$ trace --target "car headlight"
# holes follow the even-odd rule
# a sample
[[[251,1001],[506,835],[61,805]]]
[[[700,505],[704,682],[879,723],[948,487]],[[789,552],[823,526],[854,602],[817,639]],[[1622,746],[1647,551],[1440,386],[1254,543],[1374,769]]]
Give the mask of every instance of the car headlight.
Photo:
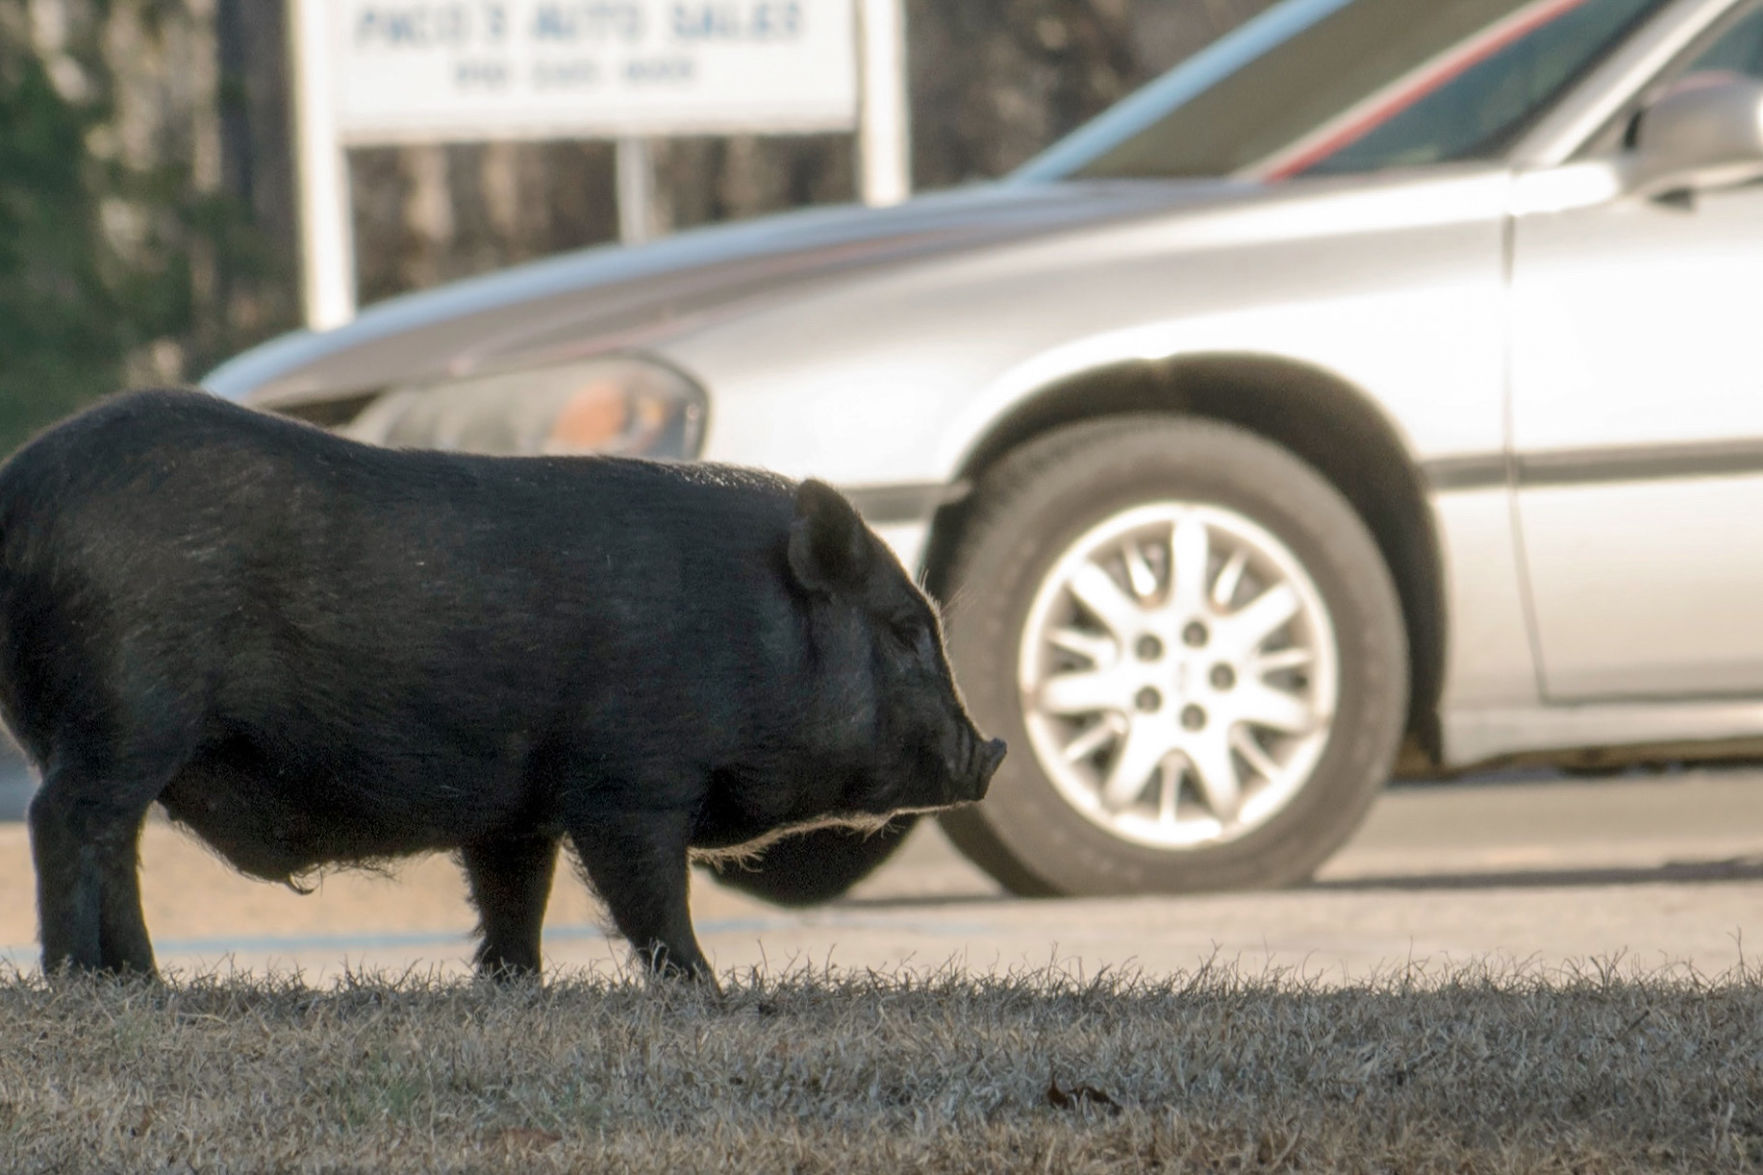
[[[497,455],[557,455],[603,453],[666,459],[691,459],[699,455],[708,407],[703,390],[676,370],[648,360],[619,357],[428,384],[394,387],[374,401],[342,431],[355,439],[390,447],[437,449]]]

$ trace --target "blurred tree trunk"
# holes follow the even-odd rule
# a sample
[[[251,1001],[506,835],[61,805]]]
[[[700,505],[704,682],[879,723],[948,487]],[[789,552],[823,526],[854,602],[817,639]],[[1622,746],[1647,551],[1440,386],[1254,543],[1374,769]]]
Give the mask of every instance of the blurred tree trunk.
[[[229,190],[239,174],[275,175],[276,165],[240,171],[226,149],[239,130],[236,76],[255,69],[260,89],[275,86],[281,70],[273,56],[258,62],[247,46],[226,47],[225,0],[3,0],[0,17],[0,452],[77,404],[123,383],[174,381],[290,320],[287,272],[292,238],[264,234]],[[286,133],[258,136],[272,161]]]
[[[1270,0],[960,0],[908,0],[914,184],[934,188],[1004,173],[1263,8]]]

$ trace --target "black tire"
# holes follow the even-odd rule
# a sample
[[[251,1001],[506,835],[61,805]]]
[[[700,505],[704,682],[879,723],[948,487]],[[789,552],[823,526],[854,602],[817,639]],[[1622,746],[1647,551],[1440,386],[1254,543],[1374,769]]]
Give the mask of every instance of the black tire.
[[[746,865],[735,863],[707,866],[720,884],[780,906],[800,909],[838,899],[900,849],[919,817],[911,815],[896,818],[878,832],[868,834],[835,828],[823,829],[784,838],[766,849],[759,861]]]
[[[1408,647],[1398,597],[1387,566],[1362,520],[1334,487],[1295,455],[1243,429],[1203,419],[1135,415],[1069,427],[1038,439],[1000,462],[980,483],[946,578],[948,644],[958,681],[980,728],[1008,740],[1011,750],[982,804],[942,815],[942,825],[961,852],[1012,892],[1031,896],[1193,892],[1282,886],[1306,879],[1357,829],[1392,770],[1408,707]],[[1062,557],[1090,528],[1137,506],[1176,501],[1206,504],[1245,518],[1282,543],[1312,581],[1335,634],[1337,699],[1314,765],[1283,806],[1237,837],[1183,848],[1154,846],[1119,835],[1065,800],[1032,748],[1018,683],[1019,648],[1036,593]]]

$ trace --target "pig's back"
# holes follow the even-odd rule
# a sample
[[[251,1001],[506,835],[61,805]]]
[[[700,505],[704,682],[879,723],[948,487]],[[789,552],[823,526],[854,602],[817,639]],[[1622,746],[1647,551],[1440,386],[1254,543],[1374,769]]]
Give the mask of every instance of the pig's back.
[[[448,572],[486,579],[507,589],[511,577],[610,573],[645,576],[648,595],[679,589],[679,578],[721,562],[781,559],[792,510],[791,483],[764,472],[708,465],[675,465],[619,458],[501,458],[376,448],[194,392],[152,389],[116,397],[34,439],[0,469],[0,545],[10,566],[112,557],[134,574],[189,588],[191,578],[219,582],[273,571],[289,579],[334,577],[389,589],[424,590]]]
[[[118,397],[38,437],[0,471],[0,675],[15,683],[36,674],[49,694],[72,692],[78,679],[136,673],[146,688],[177,681],[192,708],[242,726],[399,729],[404,744],[472,754],[451,742],[544,724],[547,708],[620,710],[664,661],[752,663],[788,622],[782,563],[792,505],[788,482],[750,471],[608,459],[504,459],[377,449],[193,392],[149,391]]]

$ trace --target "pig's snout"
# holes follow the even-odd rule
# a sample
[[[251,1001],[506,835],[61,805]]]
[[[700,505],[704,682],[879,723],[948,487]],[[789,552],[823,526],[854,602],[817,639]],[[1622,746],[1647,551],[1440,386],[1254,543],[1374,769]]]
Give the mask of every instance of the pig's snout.
[[[988,790],[991,779],[1005,757],[1007,750],[1006,743],[999,737],[982,742],[977,739],[972,743],[971,798],[974,802],[983,799]]]

